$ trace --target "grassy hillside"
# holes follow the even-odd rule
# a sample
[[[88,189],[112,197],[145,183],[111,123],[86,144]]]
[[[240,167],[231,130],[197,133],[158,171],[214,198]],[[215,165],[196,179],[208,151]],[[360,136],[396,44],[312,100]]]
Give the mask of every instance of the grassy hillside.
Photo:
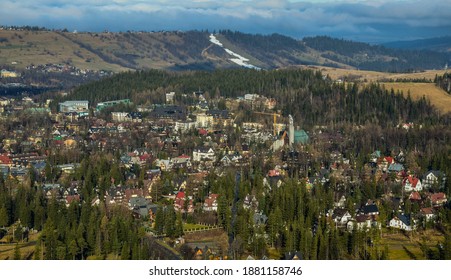
[[[72,65],[80,69],[107,70],[118,72],[131,69],[206,70],[221,68],[239,67],[230,61],[231,56],[218,46],[209,41],[209,33],[201,31],[175,32],[163,32],[75,33],[55,31],[0,30],[0,65],[10,65],[14,62],[15,68],[22,69],[31,64],[59,63]],[[396,50],[383,47],[325,37],[306,38],[299,40],[278,34],[266,35],[255,35],[229,31],[222,31],[217,36],[225,47],[249,59],[250,63],[265,69],[269,69],[302,65],[319,65],[346,68],[403,72],[418,69],[439,69],[451,62],[449,54],[427,51]]]

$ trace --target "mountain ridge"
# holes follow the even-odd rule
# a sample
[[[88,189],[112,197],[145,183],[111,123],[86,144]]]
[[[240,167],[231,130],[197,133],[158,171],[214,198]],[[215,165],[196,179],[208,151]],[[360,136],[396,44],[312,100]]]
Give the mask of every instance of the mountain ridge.
[[[451,62],[451,54],[426,50],[405,50],[393,49],[380,45],[374,45],[323,36],[307,37],[300,40],[278,34],[265,35],[249,34],[227,30],[218,31],[215,35],[224,44],[225,49],[212,43],[209,37],[211,33],[204,31],[121,32],[117,33],[106,32],[98,33],[85,32],[81,33],[44,30],[0,30],[0,65],[22,69],[32,64],[59,63],[73,65],[82,69],[110,70],[115,72],[148,69],[183,70],[211,70],[219,68],[232,68],[239,67],[232,60],[233,56],[226,52],[225,47],[235,54],[249,59],[249,63],[263,69],[271,69],[302,65],[312,65],[393,72],[419,71],[429,69],[440,69]]]

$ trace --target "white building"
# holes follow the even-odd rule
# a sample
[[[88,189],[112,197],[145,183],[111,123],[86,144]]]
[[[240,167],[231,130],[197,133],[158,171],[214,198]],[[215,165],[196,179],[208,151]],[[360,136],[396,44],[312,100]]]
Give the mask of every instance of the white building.
[[[216,161],[216,157],[213,148],[209,147],[198,147],[200,148],[195,148],[193,151],[193,161],[197,161],[197,162],[209,160],[207,161]]]
[[[59,103],[59,111],[63,113],[67,113],[72,112],[81,113],[88,112],[89,110],[89,101],[67,101]]]

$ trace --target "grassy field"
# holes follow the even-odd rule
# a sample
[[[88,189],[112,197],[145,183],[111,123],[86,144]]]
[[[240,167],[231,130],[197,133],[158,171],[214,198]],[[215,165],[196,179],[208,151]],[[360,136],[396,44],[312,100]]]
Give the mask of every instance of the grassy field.
[[[29,241],[24,243],[19,243],[20,252],[22,259],[31,259],[33,258],[33,254],[35,249],[36,241],[38,238],[39,234],[33,234],[29,236]],[[11,243],[7,244],[0,244],[0,260],[13,260],[14,258],[14,250],[15,252],[16,243]]]
[[[325,74],[330,76],[333,79],[342,79],[347,77],[351,77],[357,80],[364,82],[378,82],[386,80],[409,79],[425,79],[433,81],[436,75],[443,75],[447,70],[428,70],[423,72],[413,73],[393,73],[361,70],[336,68],[319,66],[305,66],[304,68],[320,70]]]
[[[390,231],[390,230],[383,234],[381,242],[381,247],[387,246],[389,254],[388,255],[390,260],[422,260],[426,259],[425,254],[421,248],[421,244],[423,244],[427,247],[432,250],[436,250],[436,245],[444,241],[443,235],[436,231],[432,230],[428,230],[424,232],[418,233],[408,234],[406,235],[400,232],[396,231]]]
[[[11,65],[13,62],[18,69],[22,69],[31,64],[37,65],[51,63],[69,63],[81,69],[106,70],[117,71],[115,72],[127,70],[124,67],[106,62],[97,55],[85,49],[81,48],[66,38],[55,32],[45,31],[34,32],[30,31],[16,31],[0,30],[0,60],[0,64]]]
[[[431,83],[381,83],[385,88],[389,90],[393,88],[395,92],[400,91],[404,92],[404,96],[407,96],[407,94],[410,90],[411,97],[415,99],[419,99],[424,96],[429,99],[431,103],[438,108],[441,112],[446,113],[451,112],[451,95],[447,94],[445,91]]]

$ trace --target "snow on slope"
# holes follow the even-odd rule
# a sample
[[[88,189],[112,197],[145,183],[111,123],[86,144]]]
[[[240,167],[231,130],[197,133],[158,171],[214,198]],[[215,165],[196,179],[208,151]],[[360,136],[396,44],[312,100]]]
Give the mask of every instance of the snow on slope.
[[[226,48],[224,48],[223,44],[212,34],[210,34],[209,39],[210,37],[210,42],[221,47],[230,55],[234,57],[234,58],[229,59],[236,64],[244,67],[258,70],[262,69],[258,67],[248,63],[249,59],[246,58]]]

